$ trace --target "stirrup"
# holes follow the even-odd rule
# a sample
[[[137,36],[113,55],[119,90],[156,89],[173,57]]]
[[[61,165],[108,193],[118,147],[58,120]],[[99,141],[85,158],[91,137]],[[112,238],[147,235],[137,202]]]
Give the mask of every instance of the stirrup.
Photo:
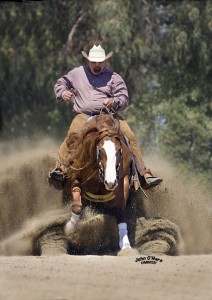
[[[152,176],[150,177],[145,178],[147,184],[153,187],[157,186],[159,184],[163,181],[163,179],[158,177]]]

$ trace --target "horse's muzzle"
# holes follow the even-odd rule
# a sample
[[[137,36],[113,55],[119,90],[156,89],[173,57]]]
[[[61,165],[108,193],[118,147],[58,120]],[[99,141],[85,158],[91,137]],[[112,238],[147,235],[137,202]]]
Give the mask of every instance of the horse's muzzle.
[[[118,186],[118,182],[116,178],[114,182],[108,182],[106,179],[104,182],[105,188],[110,191],[112,191]]]

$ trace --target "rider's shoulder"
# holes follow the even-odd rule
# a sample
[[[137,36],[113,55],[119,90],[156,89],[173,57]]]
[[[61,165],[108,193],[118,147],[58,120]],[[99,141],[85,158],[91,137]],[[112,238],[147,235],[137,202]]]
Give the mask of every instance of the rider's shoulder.
[[[120,80],[120,82],[123,81],[124,81],[124,80],[121,75],[115,72],[114,71],[112,75],[113,79],[114,79],[119,82]]]
[[[84,71],[83,72],[83,67],[81,66],[77,67],[76,67],[70,70],[67,75],[69,79],[70,78],[71,79],[80,77]]]
[[[68,72],[70,73],[78,73],[83,71],[84,70],[83,66],[77,66],[79,67],[75,67]]]
[[[112,77],[121,79],[121,76],[120,75],[109,68],[105,68],[105,69],[103,74],[110,75]]]

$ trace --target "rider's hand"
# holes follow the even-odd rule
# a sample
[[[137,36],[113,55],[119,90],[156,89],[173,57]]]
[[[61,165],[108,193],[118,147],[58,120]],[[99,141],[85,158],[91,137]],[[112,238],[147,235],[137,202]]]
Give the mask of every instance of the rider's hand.
[[[111,98],[106,98],[103,102],[104,105],[108,108],[112,108],[113,106],[113,99]]]
[[[72,102],[72,98],[73,94],[72,92],[68,90],[69,91],[65,91],[62,96],[62,99],[66,102]]]

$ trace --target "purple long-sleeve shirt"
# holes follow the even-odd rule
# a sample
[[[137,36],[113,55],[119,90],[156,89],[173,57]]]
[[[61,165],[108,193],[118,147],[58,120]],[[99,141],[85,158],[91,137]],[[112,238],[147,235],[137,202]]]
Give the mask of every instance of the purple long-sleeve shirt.
[[[94,75],[91,71],[88,65],[75,68],[65,75],[58,80],[54,88],[57,100],[62,101],[62,96],[64,92],[72,88],[74,93],[73,110],[75,114],[81,113],[90,114],[95,112],[99,112],[103,106],[103,102],[105,98],[113,98],[113,107],[115,111],[119,111],[124,109],[128,106],[129,102],[128,93],[126,85],[121,76],[107,68],[99,75]]]

